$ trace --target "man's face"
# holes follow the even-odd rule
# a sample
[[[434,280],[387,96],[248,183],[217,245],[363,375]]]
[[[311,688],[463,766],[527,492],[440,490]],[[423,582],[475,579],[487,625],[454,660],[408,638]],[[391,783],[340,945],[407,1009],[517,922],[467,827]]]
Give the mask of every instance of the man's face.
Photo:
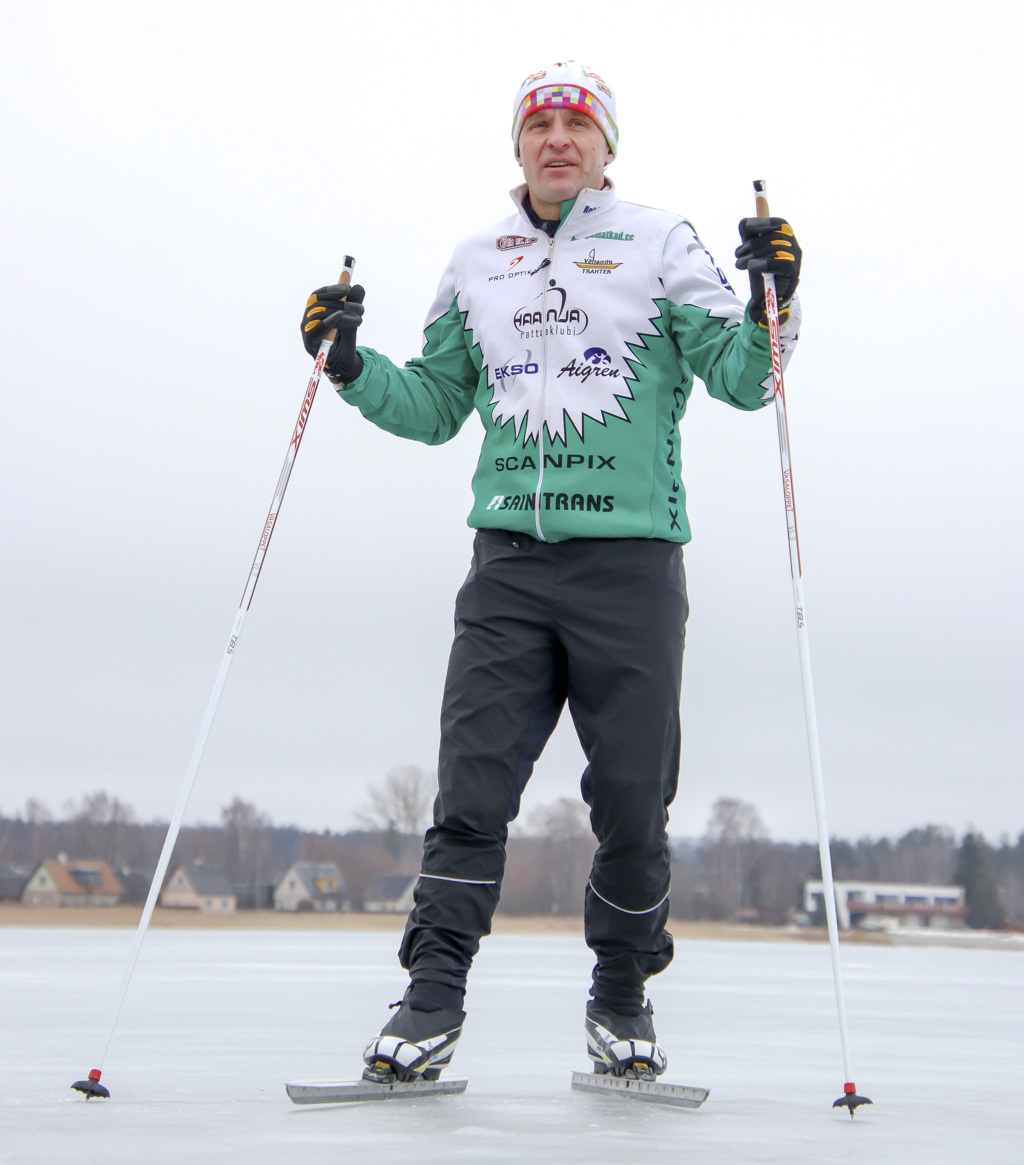
[[[613,157],[602,131],[596,121],[587,115],[570,109],[555,108],[538,110],[525,121],[519,139],[520,161],[529,188],[531,202],[537,214],[544,218],[557,219],[561,202],[575,198],[583,188],[601,189],[604,184],[604,167]]]

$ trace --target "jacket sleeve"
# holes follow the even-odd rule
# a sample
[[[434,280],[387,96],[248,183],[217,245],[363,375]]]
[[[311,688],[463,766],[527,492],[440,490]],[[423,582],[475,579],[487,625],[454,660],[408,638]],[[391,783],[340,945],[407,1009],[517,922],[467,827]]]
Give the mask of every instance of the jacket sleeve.
[[[402,368],[371,348],[359,347],[364,369],[356,380],[338,390],[342,399],[358,408],[362,415],[377,426],[400,437],[438,445],[452,439],[472,410],[481,364],[479,349],[473,346],[471,332],[465,328],[465,315],[458,307],[454,257],[443,276],[424,329],[424,344],[421,356],[411,360]]]
[[[687,367],[704,382],[710,395],[743,410],[757,410],[774,398],[768,330],[756,323],[688,222],[682,221],[667,236],[662,259],[662,280],[666,293],[671,332]],[[793,300],[788,321],[779,328],[782,359],[785,367],[798,338],[801,314],[798,299]]]

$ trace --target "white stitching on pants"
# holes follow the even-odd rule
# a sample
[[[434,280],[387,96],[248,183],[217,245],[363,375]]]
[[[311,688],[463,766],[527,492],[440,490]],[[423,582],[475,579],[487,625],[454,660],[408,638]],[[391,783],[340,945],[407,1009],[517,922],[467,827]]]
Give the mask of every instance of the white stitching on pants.
[[[422,879],[429,879],[471,885],[495,885],[497,880],[475,880],[463,879],[422,873],[418,876]]]
[[[670,891],[667,891],[661,900],[654,906],[646,910],[639,911],[629,910],[618,906],[602,896],[593,885],[592,881],[588,881],[588,885],[590,889],[600,900],[618,911],[631,915],[643,915],[655,911],[668,899]]]

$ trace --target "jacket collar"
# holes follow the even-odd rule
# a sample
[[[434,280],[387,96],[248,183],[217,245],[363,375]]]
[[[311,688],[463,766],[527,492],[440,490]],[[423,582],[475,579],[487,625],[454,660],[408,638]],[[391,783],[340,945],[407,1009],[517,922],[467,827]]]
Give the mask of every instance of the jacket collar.
[[[606,178],[604,188],[599,191],[587,188],[580,191],[571,210],[561,223],[557,233],[562,233],[567,227],[570,231],[585,220],[588,228],[613,210],[619,200],[616,188],[611,180]],[[524,182],[509,192],[517,207],[522,219],[531,230],[536,230],[526,213],[523,203],[528,192],[528,185]]]

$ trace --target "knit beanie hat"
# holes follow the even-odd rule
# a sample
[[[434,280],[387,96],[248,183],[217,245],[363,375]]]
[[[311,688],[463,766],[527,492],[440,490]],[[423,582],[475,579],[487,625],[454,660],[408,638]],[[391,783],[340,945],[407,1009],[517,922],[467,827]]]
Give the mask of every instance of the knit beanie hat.
[[[616,155],[618,142],[618,127],[615,119],[616,109],[613,91],[597,73],[574,61],[556,63],[527,77],[515,97],[512,134],[516,156],[519,157],[519,137],[525,120],[538,110],[546,108],[562,108],[575,110],[593,118],[602,129],[612,155]]]

